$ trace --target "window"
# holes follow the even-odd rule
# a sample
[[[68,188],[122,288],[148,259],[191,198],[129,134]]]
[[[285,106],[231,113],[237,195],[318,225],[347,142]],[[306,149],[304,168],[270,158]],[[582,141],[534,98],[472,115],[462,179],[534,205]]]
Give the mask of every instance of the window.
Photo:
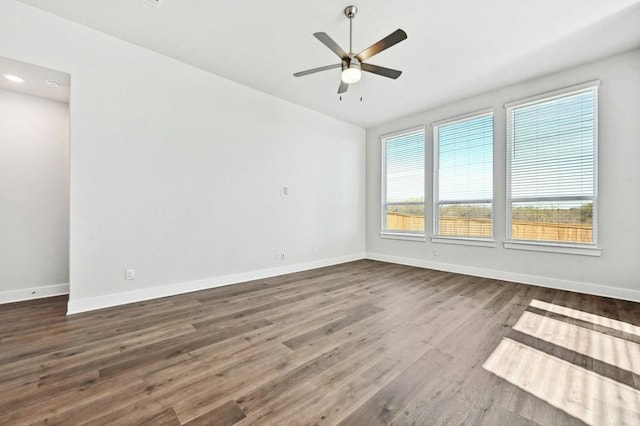
[[[492,215],[493,201],[493,112],[486,112],[463,118],[448,120],[434,124],[434,237],[451,237],[481,239],[493,239]]]
[[[424,209],[425,137],[424,127],[393,134],[382,137],[383,157],[383,203],[382,232],[389,234],[401,234],[423,236],[425,227]]]
[[[508,240],[543,242],[558,245],[595,245],[597,241],[595,225],[597,198],[597,82],[533,99],[507,105],[507,229]]]

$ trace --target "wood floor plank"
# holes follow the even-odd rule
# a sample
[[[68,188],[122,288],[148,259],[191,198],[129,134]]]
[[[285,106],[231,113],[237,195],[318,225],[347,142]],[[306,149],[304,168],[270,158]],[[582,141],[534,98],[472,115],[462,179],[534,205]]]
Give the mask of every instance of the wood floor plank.
[[[202,336],[196,338],[188,337],[181,337],[169,342],[159,342],[136,350],[123,353],[115,357],[111,357],[109,361],[110,365],[99,369],[100,377],[103,378],[115,376],[130,370],[149,365],[151,363],[180,355],[203,347],[212,345],[230,338],[244,333],[248,331],[272,325],[271,321],[263,320],[259,320],[253,322]]]
[[[312,330],[282,342],[286,346],[294,350],[299,348],[311,341],[316,341],[320,338],[327,335],[332,334],[348,326],[363,320],[384,310],[384,309],[374,305],[365,304],[361,306],[357,307],[342,318],[329,322],[314,330]]]
[[[184,424],[188,426],[209,426],[213,425],[226,426],[231,426],[235,424],[246,417],[244,413],[234,401],[228,401],[228,402]]]
[[[0,424],[175,425],[279,425],[392,424],[397,425],[484,424],[488,425],[581,424],[581,418],[601,424],[640,420],[640,374],[633,358],[640,340],[640,304],[636,303],[369,260],[364,260],[65,317],[67,298],[63,297],[0,305]],[[529,377],[514,358],[496,360],[496,356],[510,356],[503,342],[518,346],[529,358],[544,357],[531,368],[537,373]],[[589,375],[591,391],[578,395],[583,406],[569,405],[578,385],[566,377]],[[541,365],[556,366],[565,373],[539,370]],[[545,326],[529,321],[531,314]],[[529,381],[518,386],[519,376]],[[512,369],[501,373],[500,365]]]
[[[415,393],[429,382],[431,377],[439,370],[444,369],[452,357],[436,350],[429,350],[403,372],[378,392],[364,404],[339,423],[341,426],[352,425],[387,425],[403,409]]]
[[[146,425],[150,426],[159,425],[173,426],[181,424],[173,408],[159,401],[146,397],[139,397],[128,403],[125,402],[119,405],[112,405],[99,410],[96,415],[80,420],[77,426],[112,425]]]
[[[22,404],[15,406],[8,412],[0,415],[0,424],[9,425],[25,423],[30,424],[40,422],[44,424],[75,424],[85,419],[90,415],[99,415],[99,407],[108,406],[118,400],[127,400],[143,393],[144,385],[141,379],[121,376],[115,379],[102,381],[101,380],[88,382],[63,392],[50,393],[37,399],[27,400]]]

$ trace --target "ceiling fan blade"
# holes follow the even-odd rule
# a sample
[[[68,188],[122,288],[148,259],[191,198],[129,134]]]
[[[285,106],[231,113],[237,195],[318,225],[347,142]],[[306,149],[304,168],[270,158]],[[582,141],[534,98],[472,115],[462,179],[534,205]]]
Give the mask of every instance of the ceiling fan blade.
[[[338,92],[336,93],[340,94],[344,93],[348,90],[349,84],[345,83],[342,81],[341,80],[338,90]]]
[[[323,32],[318,32],[313,34],[316,38],[331,50],[339,57],[344,60],[349,58],[348,54],[344,50],[327,34]]]
[[[365,63],[361,63],[361,67],[362,71],[364,71],[372,73],[393,79],[397,79],[402,73],[402,71],[383,67],[376,65]]]
[[[297,72],[293,74],[295,77],[299,77],[314,73],[332,69],[339,68],[343,65],[340,64],[332,64],[334,65],[329,65],[325,66]]]
[[[398,29],[386,37],[357,54],[356,57],[360,62],[364,61],[373,56],[398,43],[406,39],[407,35],[402,29]]]

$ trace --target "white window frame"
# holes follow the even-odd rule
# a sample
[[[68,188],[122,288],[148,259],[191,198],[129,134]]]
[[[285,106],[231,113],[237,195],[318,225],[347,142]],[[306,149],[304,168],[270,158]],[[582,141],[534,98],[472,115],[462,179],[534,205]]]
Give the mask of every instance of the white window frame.
[[[559,253],[592,256],[601,256],[601,250],[598,246],[598,148],[598,96],[599,80],[597,80],[510,102],[504,105],[506,113],[506,195],[506,240],[503,247],[511,249]],[[511,114],[515,108],[577,94],[593,90],[595,107],[594,112],[594,191],[593,198],[578,196],[530,198],[514,200],[511,195],[511,155],[513,132]],[[593,228],[593,243],[572,243],[545,241],[512,239],[512,201],[579,201],[581,200],[592,200],[593,206],[592,224]]]
[[[427,151],[426,146],[427,143],[425,126],[421,125],[386,134],[380,136],[381,145],[381,201],[380,205],[381,209],[380,214],[381,221],[380,226],[381,228],[379,236],[386,239],[395,239],[413,241],[426,241],[426,205],[426,194],[423,194],[423,200],[425,216],[424,233],[406,232],[402,232],[385,229],[386,219],[387,180],[386,169],[386,140],[414,133],[423,132],[424,136],[425,149],[424,151],[425,159],[424,163],[426,168]],[[423,178],[426,180],[426,170],[423,170]],[[426,182],[424,186],[426,193]]]
[[[495,116],[493,107],[481,110],[431,123],[433,142],[433,218],[432,224],[433,234],[431,241],[437,243],[446,243],[479,246],[492,247],[496,246],[494,238],[495,234],[494,213],[493,215],[495,193],[492,181],[492,198],[487,200],[483,199],[471,199],[467,200],[442,202],[439,198],[439,151],[440,147],[439,134],[439,128],[443,126],[478,118],[492,116],[493,129],[492,153],[494,152],[495,146]],[[492,209],[492,234],[489,238],[461,236],[444,236],[439,234],[439,208],[440,204],[479,204],[477,203],[490,204]],[[492,155],[492,170],[494,170],[494,159]]]

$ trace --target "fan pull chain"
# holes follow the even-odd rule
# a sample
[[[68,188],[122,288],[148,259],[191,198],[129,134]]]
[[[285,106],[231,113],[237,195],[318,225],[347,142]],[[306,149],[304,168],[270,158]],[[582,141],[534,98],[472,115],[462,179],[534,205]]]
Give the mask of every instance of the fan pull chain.
[[[339,99],[340,103],[342,101],[342,97],[340,94]],[[363,102],[363,98],[364,97],[360,96],[360,102]]]

